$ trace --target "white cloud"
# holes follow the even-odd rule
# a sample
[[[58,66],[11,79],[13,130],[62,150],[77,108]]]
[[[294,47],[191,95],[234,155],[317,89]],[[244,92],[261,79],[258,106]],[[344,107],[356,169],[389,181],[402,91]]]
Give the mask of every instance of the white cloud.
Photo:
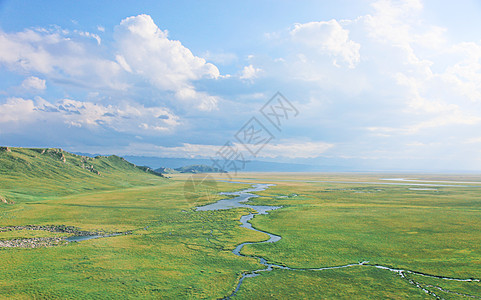
[[[122,68],[126,71],[130,73],[132,73],[132,69],[128,63],[126,61],[124,57],[120,55],[116,55],[116,60]]]
[[[0,123],[19,122],[28,122],[33,121],[31,117],[35,112],[35,106],[33,100],[26,100],[21,98],[17,98],[13,97],[7,99],[6,103],[0,105]]]
[[[69,36],[69,31],[56,28],[50,30],[39,28],[37,29],[28,29],[22,32],[14,33],[7,33],[0,31],[0,65],[4,65],[11,70],[18,71],[22,73],[39,73],[52,78],[61,79],[65,82],[78,82],[83,86],[119,89],[125,89],[127,85],[119,80],[119,73],[122,69],[117,63],[101,57],[98,45],[94,46],[84,41],[76,35]],[[89,37],[96,38],[89,33]],[[84,36],[88,33],[83,32]]]
[[[106,127],[118,132],[133,133],[141,133],[144,135],[155,135],[160,132],[170,132],[180,125],[179,117],[174,114],[165,108],[159,107],[145,107],[141,105],[136,105],[126,104],[113,106],[67,99],[60,100],[53,104],[40,97],[36,97],[35,101],[18,98],[8,98],[6,102],[0,106],[0,123],[6,124],[12,122],[26,123],[41,122],[61,122],[70,126],[92,128]]]
[[[217,100],[207,94],[195,91],[192,82],[203,78],[219,78],[219,71],[215,65],[208,63],[202,58],[196,56],[187,48],[182,45],[180,41],[170,40],[167,31],[160,30],[148,14],[125,18],[116,29],[115,35],[118,46],[118,54],[116,58],[120,65],[126,70],[142,77],[155,86],[161,89],[174,92],[180,100],[187,100],[191,103],[198,100],[197,107],[202,110],[210,110],[215,108]]]
[[[84,31],[80,31],[76,30],[74,32],[80,35],[81,36],[95,39],[96,40],[98,45],[102,44],[101,43],[101,39],[99,35],[92,33]]]
[[[478,144],[476,143],[481,143],[481,137],[472,137],[474,138],[470,138],[464,143],[470,144],[474,144],[472,143]]]
[[[162,157],[171,157],[192,158],[196,157],[207,158],[219,158],[219,152],[225,146],[186,143],[182,143],[182,145],[170,147],[148,144],[131,144],[127,153],[131,153],[131,150],[136,149],[137,154],[150,155]],[[267,144],[259,153],[256,158],[312,158],[320,156],[335,145],[322,142],[314,142],[300,143],[284,141],[276,144]],[[247,151],[242,144],[234,143],[233,147],[243,154],[246,161],[251,160],[252,156]]]
[[[261,71],[262,73],[262,69],[258,68],[256,68],[251,64],[249,65],[244,67],[241,73],[240,78],[241,79],[245,79],[250,80],[256,78]]]
[[[381,42],[391,44],[402,47],[409,44],[416,36],[409,31],[413,28],[411,24],[419,23],[419,19],[415,19],[419,15],[423,7],[419,0],[400,1],[380,0],[371,4],[375,11],[374,15],[366,15],[361,18],[367,26],[368,32],[370,36],[375,38]]]
[[[23,81],[21,85],[22,87],[23,88],[27,90],[45,90],[46,88],[46,81],[37,77],[33,76],[29,76],[31,77],[28,77]]]
[[[99,34],[78,30],[69,31],[58,27],[27,29],[21,32],[13,33],[0,32],[0,64],[11,70],[24,74],[39,74],[53,81],[79,86],[83,88],[121,91],[132,90],[135,85],[145,81],[157,89],[170,93],[167,98],[174,96],[188,107],[194,107],[200,110],[208,111],[217,109],[218,97],[210,95],[206,92],[196,90],[193,82],[202,79],[219,79],[219,71],[216,66],[195,55],[179,41],[169,39],[167,31],[160,30],[149,15],[140,15],[123,19],[115,31],[115,44],[111,47],[102,46]],[[32,86],[33,82],[25,83]],[[105,30],[99,27],[99,31]]]
[[[210,51],[205,51],[207,52],[203,53],[203,57],[207,60],[211,61],[217,64],[226,65],[232,64],[233,63],[239,59],[235,53],[231,53],[219,52],[214,53]]]
[[[428,146],[417,153],[409,152],[409,158],[442,157],[443,151],[464,160],[463,147],[456,148],[481,130],[481,42],[477,40],[461,43],[453,41],[451,29],[427,22],[421,1],[395,1],[381,0],[373,3],[371,13],[351,20],[334,20],[295,24],[287,36],[283,34],[270,36],[270,42],[277,46],[275,56],[254,62],[264,70],[265,77],[277,79],[282,83],[287,78],[305,90],[296,92],[303,95],[304,103],[312,99],[303,110],[305,134],[317,137],[336,133],[336,152],[347,157],[375,157],[380,153],[388,157],[387,153],[393,152],[391,160],[400,159],[412,140],[421,141]],[[353,68],[333,67],[332,63]],[[312,127],[319,128],[315,133]]]
[[[468,98],[472,101],[481,102],[481,43],[469,42],[464,42],[453,46],[446,51],[459,59],[454,65],[447,67],[445,72],[441,76],[447,86],[453,87],[457,93]]]
[[[349,39],[349,31],[343,28],[335,19],[328,21],[312,22],[301,24],[295,24],[290,33],[294,42],[303,44],[313,49],[316,49],[320,53],[331,55],[334,58],[333,63],[338,66],[340,64],[336,59],[340,59],[347,64],[349,68],[353,68],[360,62],[360,44]]]
[[[218,103],[218,97],[212,96],[204,92],[198,92],[191,87],[187,87],[178,90],[175,94],[177,99],[184,101],[188,103],[195,103],[196,108],[202,111],[212,111],[218,109],[217,105]]]
[[[319,157],[329,149],[333,147],[334,145],[330,143],[320,142],[305,142],[301,143],[291,142],[283,142],[285,143],[271,144],[267,144],[259,153],[258,157],[276,158],[280,157],[291,158],[312,158]]]

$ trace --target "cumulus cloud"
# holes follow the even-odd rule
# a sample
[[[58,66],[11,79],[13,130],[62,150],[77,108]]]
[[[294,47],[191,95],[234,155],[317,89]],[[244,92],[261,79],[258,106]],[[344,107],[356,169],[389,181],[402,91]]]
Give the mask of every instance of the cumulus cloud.
[[[381,0],[373,2],[369,13],[349,20],[324,20],[294,25],[291,29],[283,33],[269,36],[270,42],[276,46],[276,57],[255,61],[255,65],[261,67],[266,78],[273,78],[284,84],[286,77],[305,91],[296,90],[309,105],[298,107],[303,110],[305,134],[319,137],[336,133],[336,141],[345,141],[336,145],[336,151],[350,157],[367,157],[374,158],[380,153],[386,154],[396,149],[396,157],[401,157],[411,141],[423,141],[426,146],[419,153],[409,152],[410,158],[428,156],[440,151],[444,144],[446,150],[457,141],[461,144],[475,132],[481,131],[481,118],[478,113],[481,109],[481,45],[479,41],[460,42],[451,38],[453,33],[442,27],[434,25],[424,18],[425,14],[421,0],[399,1]],[[440,145],[434,146],[433,140],[442,141]],[[456,150],[460,158],[462,150]]]
[[[420,1],[414,0],[397,2],[385,0],[381,0],[373,3],[374,14],[365,16],[359,19],[360,25],[364,27],[372,43],[376,43],[380,49],[384,49],[388,62],[382,71],[391,76],[399,86],[399,95],[404,97],[406,106],[405,111],[413,116],[422,115],[423,119],[414,124],[406,124],[397,130],[398,132],[417,133],[424,129],[445,127],[449,125],[465,124],[470,125],[478,124],[481,119],[471,113],[472,108],[466,99],[478,103],[481,96],[481,72],[480,55],[481,45],[473,42],[467,43],[450,43],[444,35],[445,29],[435,26],[425,24],[420,16],[424,7]],[[433,42],[426,44],[426,39]]]
[[[250,80],[256,78],[261,71],[262,73],[262,69],[258,68],[256,68],[251,64],[249,65],[244,67],[241,73],[240,78],[241,79],[245,79]]]
[[[195,104],[198,109],[202,111],[211,111],[219,109],[217,106],[218,102],[218,97],[212,96],[207,93],[203,92],[197,92],[194,88],[190,87],[186,87],[178,90],[175,94],[177,99]]]
[[[29,29],[15,33],[6,33],[0,30],[0,64],[13,71],[30,74],[41,74],[48,79],[85,88],[93,88],[106,90],[123,91],[136,85],[139,81],[148,82],[151,86],[164,92],[170,92],[177,100],[184,101],[188,106],[207,111],[216,109],[219,98],[204,91],[199,91],[194,87],[194,82],[201,79],[219,79],[219,71],[216,66],[195,55],[179,41],[169,39],[167,30],[160,30],[148,14],[125,18],[115,29],[115,43],[107,48],[101,46],[102,40],[98,34],[79,30],[69,31],[58,27]],[[33,78],[24,83],[40,87],[40,81],[33,82]],[[104,31],[100,26],[97,30]]]
[[[123,19],[115,31],[115,36],[118,46],[118,53],[116,58],[120,65],[127,71],[139,75],[158,88],[176,93],[180,100],[190,100],[195,103],[198,99],[197,107],[202,110],[210,110],[216,107],[217,100],[205,93],[196,92],[191,82],[204,78],[219,78],[219,71],[216,66],[195,55],[179,41],[169,39],[167,30],[162,30],[157,26],[149,15],[139,15]]]
[[[294,42],[304,44],[304,45],[317,50],[321,53],[331,55],[334,59],[333,63],[339,66],[338,58],[350,68],[354,68],[360,60],[360,44],[353,41],[349,38],[349,31],[343,28],[339,22],[333,19],[334,20],[326,21],[312,22],[301,24],[295,24],[290,33]]]
[[[26,90],[39,90],[39,91],[47,89],[46,88],[46,81],[37,77],[33,76],[29,76],[31,77],[27,77],[22,83],[21,86]]]
[[[33,100],[26,100],[22,98],[13,97],[7,99],[6,103],[0,105],[0,123],[19,122],[30,122],[35,120],[31,118],[34,113],[35,115],[35,106]]]
[[[134,133],[141,133],[147,135],[154,135],[164,132],[171,132],[180,124],[179,117],[174,114],[165,108],[159,107],[146,107],[142,105],[134,105],[130,104],[118,105],[103,105],[95,103],[68,99],[62,99],[53,104],[40,97],[36,97],[35,101],[29,99],[17,98],[8,98],[6,103],[0,105],[0,123],[4,123],[17,122],[21,123],[46,122],[60,122],[70,126],[90,128],[108,128],[117,132]]]
[[[82,82],[82,85],[92,87],[104,87],[116,89],[126,89],[126,84],[119,81],[119,73],[122,69],[116,62],[103,58],[99,54],[100,49],[82,41],[79,33],[70,36],[69,31],[56,28],[50,29],[38,28],[36,29],[29,29],[16,33],[6,33],[0,30],[0,65],[4,65],[11,70],[26,73],[34,72],[43,74],[50,77],[70,81]],[[82,32],[82,36],[87,36],[87,32]],[[89,33],[89,37],[97,38]]]
[[[102,129],[110,129],[109,133],[128,132],[148,140],[147,135],[163,134],[181,127],[180,118],[162,106],[173,100],[176,109],[185,107],[206,111],[219,109],[220,113],[211,113],[212,123],[189,113],[182,141],[173,139],[168,142],[180,144],[190,138],[196,141],[175,147],[156,147],[145,143],[144,153],[151,147],[158,154],[189,157],[215,154],[219,146],[209,144],[208,138],[222,136],[233,127],[237,119],[259,101],[269,100],[270,89],[280,87],[298,99],[303,118],[295,120],[296,130],[314,140],[324,140],[328,142],[301,143],[286,141],[268,145],[259,154],[269,158],[278,157],[311,158],[334,147],[338,156],[370,158],[396,156],[414,157],[431,156],[442,148],[452,150],[453,155],[463,156],[462,141],[478,141],[481,121],[481,42],[475,37],[470,41],[458,42],[471,33],[456,36],[456,27],[445,28],[431,24],[425,19],[422,2],[413,0],[400,1],[380,0],[372,3],[367,14],[348,20],[322,20],[301,24],[294,24],[288,29],[269,35],[269,43],[255,46],[251,51],[254,55],[229,78],[220,75],[214,63],[227,64],[238,62],[237,54],[205,52],[203,56],[212,63],[194,54],[179,41],[172,40],[167,31],[159,28],[149,16],[141,15],[124,19],[116,29],[113,43],[106,43],[100,38],[112,31],[98,28],[100,36],[56,28],[37,28],[15,33],[0,32],[0,65],[4,71],[12,71],[27,78],[21,86],[0,92],[10,98],[0,104],[0,127],[5,134],[9,125],[38,121],[35,125],[56,120],[61,125],[92,129],[89,133]],[[86,89],[86,101],[63,99],[53,103],[37,98],[33,100],[19,98],[11,92],[40,92],[45,89],[47,80],[50,93],[59,84],[75,84]],[[245,84],[261,74],[263,86]],[[225,94],[226,101],[208,90]],[[295,130],[283,130],[282,134],[287,136]],[[218,127],[222,120],[227,120],[225,128]],[[69,90],[65,88],[66,94],[81,94]],[[418,154],[410,148],[422,148]]]
[[[419,0],[398,1],[384,0],[380,0],[372,3],[371,5],[374,9],[374,14],[361,17],[369,27],[369,35],[387,43],[394,42],[399,46],[401,46],[412,41],[418,35],[410,33],[411,24],[416,23],[416,17],[421,13],[423,6]]]

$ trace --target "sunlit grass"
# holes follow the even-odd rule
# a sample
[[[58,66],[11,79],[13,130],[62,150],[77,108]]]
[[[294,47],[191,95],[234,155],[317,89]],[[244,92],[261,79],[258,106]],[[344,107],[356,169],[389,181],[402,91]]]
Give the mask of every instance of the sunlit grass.
[[[268,236],[239,227],[239,218],[250,211],[242,208],[218,211],[195,211],[195,207],[225,198],[215,193],[191,201],[184,198],[184,184],[189,175],[179,174],[168,180],[140,171],[116,158],[104,170],[118,169],[110,175],[106,170],[102,177],[82,169],[68,172],[54,180],[50,177],[60,169],[43,170],[37,182],[23,161],[17,178],[8,171],[5,163],[0,180],[0,194],[14,200],[15,204],[0,203],[0,226],[47,225],[67,225],[90,231],[132,231],[132,234],[92,240],[54,247],[29,249],[13,248],[0,249],[0,298],[14,299],[169,298],[197,298],[216,299],[229,295],[234,289],[242,273],[263,268],[254,258],[236,256],[230,251],[241,242],[265,240]],[[278,243],[250,245],[243,248],[243,254],[266,257],[269,261],[293,267],[311,268],[340,265],[362,261],[438,275],[466,278],[481,278],[481,202],[477,187],[440,187],[435,191],[413,191],[404,186],[370,185],[360,182],[377,181],[380,176],[369,174],[243,174],[235,180],[277,183],[259,195],[263,196],[250,201],[255,204],[280,205],[284,207],[253,219],[254,227],[283,236]],[[430,298],[423,292],[393,272],[362,266],[343,269],[319,271],[292,271],[276,270],[245,280],[237,296],[242,299],[275,298]],[[481,284],[445,281],[411,274],[412,279],[427,287],[434,286],[479,296]],[[48,237],[61,234],[43,231],[21,230],[0,233],[0,239]],[[249,186],[243,184],[217,182],[218,192],[239,190]],[[358,183],[283,181],[284,180],[350,181]],[[438,179],[448,179],[441,176],[429,176]],[[462,180],[477,180],[462,176]]]

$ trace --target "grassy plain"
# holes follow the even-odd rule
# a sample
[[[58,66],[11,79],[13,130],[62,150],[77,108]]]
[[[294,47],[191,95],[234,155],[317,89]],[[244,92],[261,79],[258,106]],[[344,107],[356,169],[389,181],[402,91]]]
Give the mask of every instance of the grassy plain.
[[[457,183],[455,187],[432,187],[400,185],[387,185],[378,178],[394,176],[376,174],[372,175],[298,174],[280,174],[274,175],[260,174],[248,176],[251,181],[273,182],[278,185],[258,194],[264,196],[253,200],[254,204],[283,205],[282,209],[274,211],[268,215],[253,220],[254,227],[282,236],[282,240],[274,244],[258,244],[245,246],[242,253],[264,257],[269,261],[295,268],[318,268],[367,261],[374,264],[415,271],[434,275],[461,278],[481,278],[481,190],[480,177],[426,176],[426,180],[466,180],[474,183],[468,184]],[[407,295],[432,298],[394,273],[386,270],[366,270],[367,266],[361,266],[359,271],[348,269],[303,272],[299,271],[276,271],[245,280],[239,296],[253,298],[262,291],[262,286],[276,286],[273,292],[277,297],[294,293],[293,287],[316,298],[346,297],[403,298]],[[414,275],[408,276],[428,289],[450,299],[465,297],[450,293],[443,293],[438,288],[481,297],[481,284],[477,282],[459,282]],[[421,175],[403,176],[396,177],[421,178]],[[297,285],[286,285],[286,282],[296,282]],[[326,278],[325,273],[331,273],[333,277]],[[380,288],[372,282],[382,283]]]
[[[41,153],[28,152],[32,157],[30,162],[22,153],[13,152],[2,158],[0,152],[0,194],[16,204],[0,203],[0,226],[33,225],[68,225],[91,231],[132,231],[133,234],[73,243],[63,246],[30,249],[0,248],[0,298],[14,299],[198,298],[215,299],[230,295],[242,273],[263,268],[254,258],[236,256],[230,251],[240,242],[266,240],[266,235],[238,227],[240,216],[249,213],[246,209],[196,212],[194,206],[210,203],[223,197],[215,194],[198,198],[196,202],[185,200],[183,191],[186,175],[179,174],[168,180],[139,170],[114,157],[100,159],[91,163],[103,176],[77,167],[82,162],[72,155],[70,166],[45,159],[40,167],[35,160]],[[262,197],[250,201],[255,204],[280,205],[284,208],[253,218],[254,227],[283,236],[278,243],[247,245],[242,252],[254,256],[262,256],[270,261],[296,268],[315,268],[348,264],[362,261],[436,275],[466,278],[481,278],[481,215],[480,184],[473,184],[468,187],[438,187],[434,190],[409,190],[409,186],[373,185],[364,182],[379,182],[379,178],[388,175],[316,174],[246,174],[235,179],[248,182],[271,182],[277,185],[259,193]],[[245,280],[235,298],[243,299],[276,298],[280,299],[305,298],[433,298],[395,273],[366,266],[358,266],[350,268],[319,271],[274,270]],[[456,282],[410,274],[411,279],[447,298],[465,298],[459,295],[440,291],[434,287],[481,297],[480,282]],[[34,234],[46,235],[59,233],[17,231],[0,234],[0,240]],[[218,191],[231,191],[247,188],[242,184],[217,182]],[[462,178],[430,176],[425,179],[453,179],[477,181],[481,178],[469,177]],[[60,158],[58,153],[51,153],[54,159]]]
[[[14,203],[0,203],[0,226],[47,225],[67,225],[90,231],[133,231],[134,234],[74,243],[64,246],[31,249],[13,248],[0,248],[0,299],[60,299],[125,298],[216,298],[220,295],[228,294],[240,273],[261,266],[253,259],[236,257],[230,251],[236,244],[246,240],[262,240],[263,234],[254,234],[237,226],[240,216],[248,211],[240,209],[222,212],[194,212],[194,206],[214,201],[223,198],[217,194],[197,199],[196,203],[185,200],[183,194],[184,180],[170,180],[141,171],[116,157],[94,159],[92,165],[101,172],[101,176],[76,165],[75,156],[65,153],[67,162],[58,161],[60,154],[41,156],[41,152],[14,148],[11,153],[0,153],[1,170],[0,193]],[[218,191],[230,191],[246,187],[242,185],[221,182],[217,184]],[[0,233],[6,235],[5,239],[16,238],[15,234],[25,235],[24,231]],[[30,231],[30,235],[54,236],[58,233]]]

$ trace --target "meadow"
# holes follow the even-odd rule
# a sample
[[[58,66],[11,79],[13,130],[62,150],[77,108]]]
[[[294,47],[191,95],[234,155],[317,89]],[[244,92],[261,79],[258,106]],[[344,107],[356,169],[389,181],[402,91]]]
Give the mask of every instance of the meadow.
[[[392,174],[345,174],[249,173],[239,174],[235,181],[276,184],[258,194],[262,196],[251,200],[250,204],[279,205],[283,207],[251,220],[255,228],[279,235],[283,238],[275,243],[246,245],[241,252],[252,257],[238,257],[231,252],[237,244],[248,241],[254,242],[267,239],[267,235],[239,227],[239,218],[250,211],[244,208],[216,211],[196,211],[195,207],[222,199],[218,192],[246,189],[248,185],[229,182],[217,182],[217,190],[194,200],[184,198],[184,185],[188,175],[178,174],[169,179],[136,170],[117,158],[98,158],[110,167],[94,166],[105,174],[100,177],[92,172],[74,171],[63,164],[58,165],[70,172],[51,179],[58,168],[43,171],[43,179],[24,170],[16,175],[4,170],[0,178],[0,194],[15,203],[0,203],[0,227],[32,225],[61,225],[74,226],[82,230],[112,232],[129,231],[133,234],[91,240],[58,246],[31,249],[13,248],[0,248],[0,299],[59,299],[158,298],[217,299],[231,295],[243,273],[263,268],[256,257],[298,270],[275,269],[244,280],[234,298],[243,299],[275,298],[280,299],[305,298],[383,298],[402,299],[409,297],[424,299],[436,298],[429,291],[444,299],[481,298],[481,255],[481,201],[479,197],[481,178],[473,176],[409,175],[396,176],[432,180],[452,180],[474,182],[465,184],[456,183],[422,189],[418,186],[382,184],[381,177],[397,177]],[[63,234],[41,231],[18,231],[0,232],[0,239],[58,236]],[[364,262],[369,264],[329,270],[304,270]],[[373,267],[377,265],[413,271],[404,278],[394,271]],[[471,281],[446,280],[438,277],[476,279]]]

